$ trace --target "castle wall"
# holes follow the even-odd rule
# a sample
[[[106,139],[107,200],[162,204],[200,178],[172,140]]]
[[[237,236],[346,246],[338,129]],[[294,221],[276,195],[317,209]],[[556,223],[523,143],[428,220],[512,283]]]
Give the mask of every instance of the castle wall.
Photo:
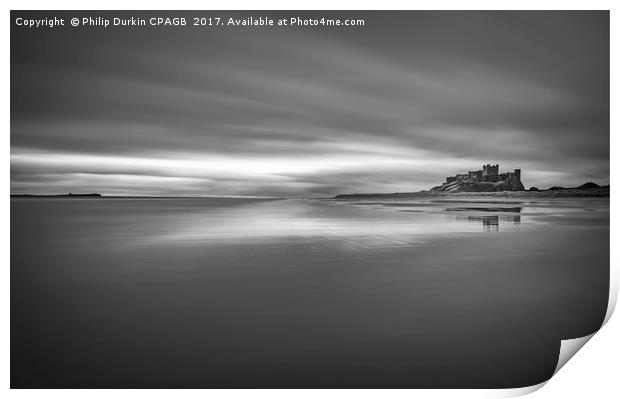
[[[500,183],[504,182],[518,187],[522,187],[521,178],[521,169],[516,169],[512,172],[499,173],[499,164],[492,165],[490,164],[483,165],[482,170],[472,171],[465,173],[456,174],[455,176],[448,176],[444,184],[448,184],[456,182],[467,183],[479,183],[483,182],[488,183]]]
[[[469,178],[477,182],[481,181],[482,177],[482,170],[477,170],[479,171],[469,171]]]

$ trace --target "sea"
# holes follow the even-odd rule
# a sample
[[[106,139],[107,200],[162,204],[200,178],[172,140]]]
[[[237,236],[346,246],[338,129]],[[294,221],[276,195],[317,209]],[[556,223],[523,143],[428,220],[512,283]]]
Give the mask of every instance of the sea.
[[[561,340],[591,334],[601,326],[607,307],[609,288],[609,198],[573,198],[454,196],[350,200],[324,199],[212,198],[11,198],[11,387],[16,388],[507,388],[534,385],[551,377],[556,366]]]

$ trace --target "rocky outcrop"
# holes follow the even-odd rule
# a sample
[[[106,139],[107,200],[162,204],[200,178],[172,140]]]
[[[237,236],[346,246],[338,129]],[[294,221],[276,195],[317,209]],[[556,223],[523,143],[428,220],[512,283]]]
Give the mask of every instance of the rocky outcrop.
[[[490,165],[488,164],[483,166],[483,170],[471,171],[447,177],[445,182],[439,186],[433,187],[430,191],[459,192],[486,192],[509,191],[524,191],[525,188],[521,181],[521,169],[516,169],[512,172],[499,173],[499,165]]]
[[[587,182],[576,188],[576,189],[587,190],[598,189],[602,187],[593,182]]]
[[[456,181],[454,182],[434,187],[430,190],[434,191],[457,192],[486,192],[509,191],[522,191],[526,189],[520,181],[512,183],[507,181],[491,182],[464,182]]]

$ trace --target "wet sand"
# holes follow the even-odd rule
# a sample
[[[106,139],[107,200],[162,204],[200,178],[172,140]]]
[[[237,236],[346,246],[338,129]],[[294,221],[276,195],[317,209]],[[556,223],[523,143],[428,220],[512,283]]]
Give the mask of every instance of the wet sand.
[[[556,365],[561,339],[591,334],[600,326],[606,310],[609,278],[609,198],[497,199],[453,196],[432,199],[352,201],[330,200],[176,199],[11,199],[11,387],[210,388],[348,388],[517,387],[535,384],[550,377]]]

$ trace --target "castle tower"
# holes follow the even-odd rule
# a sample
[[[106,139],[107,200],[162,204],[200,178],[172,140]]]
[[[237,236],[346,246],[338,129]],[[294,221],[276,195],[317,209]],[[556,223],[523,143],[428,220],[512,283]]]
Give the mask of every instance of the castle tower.
[[[487,165],[483,165],[482,176],[482,181],[489,182],[494,182],[498,180],[499,168],[499,164],[494,165],[486,164]]]
[[[483,165],[483,176],[495,176],[499,174],[499,164],[494,165],[486,164],[488,165]]]

